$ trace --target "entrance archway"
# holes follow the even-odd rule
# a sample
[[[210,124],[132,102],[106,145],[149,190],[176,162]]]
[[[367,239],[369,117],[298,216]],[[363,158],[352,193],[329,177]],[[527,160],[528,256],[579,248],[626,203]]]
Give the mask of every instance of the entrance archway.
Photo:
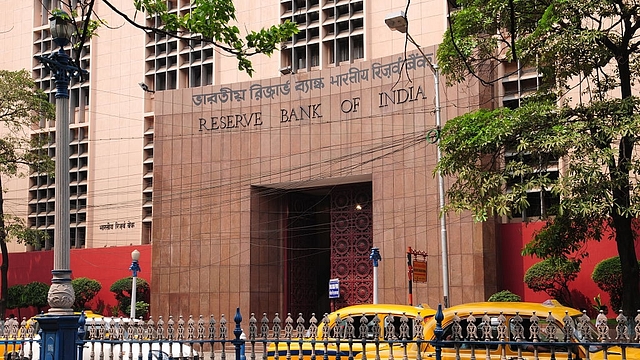
[[[308,317],[312,313],[319,315],[334,309],[354,304],[367,303],[372,301],[372,266],[368,256],[372,245],[372,221],[371,186],[370,182],[291,192],[287,196],[285,236],[285,308],[294,315],[301,313]],[[329,279],[340,279],[340,297],[331,303],[328,297],[328,289]]]

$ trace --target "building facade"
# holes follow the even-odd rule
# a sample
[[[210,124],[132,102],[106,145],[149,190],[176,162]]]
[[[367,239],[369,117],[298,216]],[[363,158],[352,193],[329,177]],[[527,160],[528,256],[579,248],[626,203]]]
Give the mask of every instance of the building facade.
[[[442,301],[443,291],[438,189],[434,168],[437,160],[435,110],[440,108],[443,121],[478,108],[496,106],[504,94],[517,99],[509,82],[487,88],[472,80],[454,87],[440,82],[440,104],[436,103],[433,73],[428,65],[445,30],[449,3],[437,0],[413,1],[407,11],[405,1],[329,0],[282,0],[271,2],[235,1],[239,28],[253,30],[286,20],[296,21],[301,31],[274,56],[253,56],[254,78],[238,71],[236,61],[210,45],[143,32],[130,25],[99,0],[94,11],[109,23],[82,49],[81,66],[89,72],[88,78],[71,84],[71,247],[84,248],[153,244],[153,285],[152,308],[154,313],[230,313],[236,306],[257,311],[319,313],[347,304],[373,301],[371,247],[380,248],[379,301],[405,303],[408,295],[407,247],[427,253],[427,282],[413,285],[414,300],[435,306]],[[496,223],[474,223],[469,215],[446,215],[450,293],[452,303],[481,300],[496,291]],[[6,10],[0,17],[9,30],[0,39],[10,52],[0,62],[2,69],[29,69],[40,87],[53,96],[53,77],[32,57],[53,51],[48,25],[48,12],[67,3],[60,0],[0,1]],[[11,179],[8,186],[11,210],[24,216],[30,226],[53,233],[54,179],[46,174],[30,174],[25,178]],[[410,34],[422,48],[406,47],[405,36],[386,27],[385,16],[406,9]],[[189,0],[168,0],[168,8],[177,13],[189,13],[191,5]],[[114,0],[110,2],[134,19],[133,0]],[[34,248],[13,244],[13,251],[50,249],[55,243],[53,236]],[[340,297],[330,301],[327,290],[330,278],[340,281]],[[31,136],[50,136],[54,130],[54,124],[42,124]],[[138,24],[157,25],[157,20],[136,14]],[[46,150],[53,155],[58,144],[51,143]]]

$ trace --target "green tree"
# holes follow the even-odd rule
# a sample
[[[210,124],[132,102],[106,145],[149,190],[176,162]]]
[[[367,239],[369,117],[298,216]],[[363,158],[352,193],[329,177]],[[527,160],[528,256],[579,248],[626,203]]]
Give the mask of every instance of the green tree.
[[[131,304],[132,284],[132,277],[126,277],[118,280],[111,285],[110,291],[114,293],[117,302],[119,311],[125,312],[129,312]],[[150,301],[150,287],[147,281],[138,277],[136,281],[136,302],[144,302],[148,304]],[[139,308],[136,305],[136,310]]]
[[[40,313],[44,307],[48,306],[48,297],[49,285],[38,281],[34,281],[25,285],[24,290],[27,306],[32,306],[36,307],[38,313]]]
[[[591,276],[592,279],[600,289],[606,292],[610,298],[610,305],[612,310],[616,311],[621,308],[623,291],[622,272],[621,262],[619,257],[612,257],[601,261],[595,266]]]
[[[640,100],[633,95],[631,86],[640,75],[638,32],[640,25],[637,2],[596,0],[592,1],[567,0],[563,1],[459,0],[460,9],[451,14],[450,26],[437,53],[439,65],[449,82],[459,82],[473,75],[487,84],[499,80],[492,76],[496,64],[507,61],[538,69],[546,86],[516,109],[479,110],[451,120],[443,127],[440,144],[443,156],[437,167],[445,176],[454,176],[455,180],[448,192],[448,210],[470,210],[478,221],[497,215],[506,216],[526,209],[529,205],[526,196],[528,190],[541,189],[561,198],[556,214],[524,249],[524,253],[543,258],[573,258],[578,262],[585,254],[582,244],[591,239],[602,240],[605,227],[612,228],[622,266],[623,308],[629,316],[640,308],[639,270],[634,241],[636,236],[632,228],[632,220],[640,214],[640,189],[634,180],[640,172],[640,159],[636,147],[640,130]],[[569,99],[564,97],[572,85],[590,90],[587,99]],[[542,170],[558,160],[562,159],[563,168],[558,178],[552,178]],[[520,156],[505,165],[504,149],[514,149]],[[521,180],[505,191],[506,185],[515,177]]]
[[[569,282],[574,281],[577,277],[580,267],[578,262],[564,259],[549,258],[535,264],[530,267],[525,274],[524,279],[525,284],[531,289],[536,292],[544,292],[561,303],[566,306],[572,306],[571,293],[568,286]]]
[[[25,289],[25,284],[18,284],[12,286],[8,288],[8,293],[6,305],[8,309],[18,309],[18,318],[21,318],[20,313],[20,309],[24,308],[29,306],[27,300]]]
[[[80,311],[85,310],[86,303],[90,301],[98,294],[102,287],[101,283],[96,280],[83,277],[72,279],[71,283],[74,290],[75,295],[75,299],[73,307],[74,311]]]
[[[7,242],[14,238],[19,243],[38,245],[46,235],[42,232],[31,229],[26,226],[24,219],[4,211],[4,196],[5,190],[3,184],[4,179],[17,176],[24,176],[31,171],[44,173],[51,172],[53,168],[53,162],[48,155],[36,150],[41,148],[41,139],[33,139],[23,130],[32,126],[37,126],[41,119],[49,120],[54,117],[53,105],[49,103],[46,95],[36,88],[30,74],[26,70],[18,71],[10,71],[0,70],[0,131],[1,135],[0,140],[0,252],[2,259],[0,266],[0,316],[4,318],[7,305],[8,291],[8,281],[7,276],[9,265]]]
[[[105,21],[94,13],[96,3],[101,2],[131,25],[148,33],[155,33],[160,35],[192,41],[198,41],[204,44],[210,45],[237,58],[239,70],[244,71],[251,75],[254,71],[249,57],[259,54],[272,55],[279,45],[291,39],[294,34],[298,33],[297,25],[287,20],[284,23],[257,30],[249,30],[243,36],[236,22],[236,11],[232,1],[226,0],[191,0],[192,7],[188,13],[181,15],[169,9],[165,0],[132,0],[133,6],[133,12],[128,12],[113,5],[110,0],[87,0],[81,1],[59,0],[60,9],[49,9],[53,14],[61,10],[73,15],[69,18],[76,26],[74,45],[74,50],[80,50],[83,44],[99,32],[99,28]],[[140,17],[151,16],[161,21],[155,26],[146,26],[135,20]],[[75,64],[79,63],[80,51],[74,51]]]

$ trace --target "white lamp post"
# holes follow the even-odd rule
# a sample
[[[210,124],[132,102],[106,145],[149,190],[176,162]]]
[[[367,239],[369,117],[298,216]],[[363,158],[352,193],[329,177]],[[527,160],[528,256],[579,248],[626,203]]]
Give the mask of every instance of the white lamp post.
[[[385,22],[390,29],[406,34],[408,40],[412,42],[418,49],[425,59],[430,68],[433,73],[435,90],[435,104],[436,126],[439,131],[441,127],[441,108],[439,82],[439,72],[437,64],[433,64],[429,58],[423,52],[419,45],[413,40],[408,31],[408,21],[404,12],[400,11],[389,15],[385,18]],[[443,292],[443,301],[445,308],[449,306],[449,281],[448,258],[448,246],[445,214],[442,212],[445,202],[445,193],[444,180],[442,174],[438,171],[439,210],[441,214],[440,221],[440,231],[442,266]],[[439,162],[441,158],[441,151],[439,146],[437,146],[437,161]]]
[[[131,299],[130,318],[133,320],[136,316],[136,311],[137,279],[137,273],[142,270],[139,265],[140,252],[137,249],[131,252],[132,263],[129,269],[132,273],[132,282]]]

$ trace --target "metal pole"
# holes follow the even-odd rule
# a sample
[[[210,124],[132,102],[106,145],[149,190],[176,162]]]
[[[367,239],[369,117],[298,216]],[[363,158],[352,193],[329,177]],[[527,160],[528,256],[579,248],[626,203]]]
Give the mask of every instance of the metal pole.
[[[48,313],[37,317],[41,332],[42,341],[39,354],[41,359],[61,360],[70,358],[75,358],[79,350],[75,347],[78,340],[78,325],[79,316],[74,315],[72,308],[75,300],[75,295],[71,282],[70,257],[70,236],[69,167],[69,85],[71,77],[77,77],[81,71],[74,64],[63,48],[69,43],[69,38],[73,29],[69,22],[70,16],[63,12],[57,12],[50,18],[51,32],[55,44],[59,47],[58,51],[45,56],[36,56],[46,69],[50,70],[54,75],[56,86],[56,122],[55,127],[56,135],[55,172],[54,241],[54,264],[52,272],[52,284],[49,289],[47,301],[50,307]]]
[[[438,184],[439,202],[440,224],[440,230],[442,265],[443,291],[443,303],[445,308],[449,306],[449,283],[448,246],[446,224],[446,215],[443,210],[445,203],[445,190],[444,179],[440,171],[438,171]],[[435,104],[436,125],[439,132],[442,126],[441,113],[441,106],[439,80],[439,69],[437,64],[432,64],[431,68],[433,70],[435,89]],[[437,155],[437,162],[439,163],[441,159],[441,150],[439,146],[436,147]]]
[[[136,308],[137,298],[136,300],[137,292],[137,273],[142,270],[139,265],[139,260],[140,252],[137,250],[135,250],[131,253],[132,257],[132,263],[129,269],[132,273],[132,283],[131,296],[130,315],[130,319],[135,319],[136,315]]]
[[[131,300],[130,317],[131,319],[135,319],[136,313],[136,300],[137,286],[136,282],[137,278],[135,275],[132,278],[132,285]]]
[[[412,252],[412,248],[408,247],[407,255],[408,277],[408,299],[409,305],[413,305],[413,298],[412,285],[413,271],[411,257]]]
[[[52,284],[48,291],[49,314],[62,315],[73,315],[72,307],[75,300],[75,296],[71,281],[70,258],[70,217],[69,186],[70,182],[69,171],[69,121],[69,93],[68,89],[71,77],[77,73],[69,56],[64,50],[64,46],[70,41],[63,37],[58,36],[53,39],[59,50],[47,56],[39,56],[35,57],[54,74],[56,89],[55,99],[56,97],[55,141],[56,145],[54,174],[55,178],[54,233],[54,264],[52,272]],[[53,18],[49,20],[60,20]]]

